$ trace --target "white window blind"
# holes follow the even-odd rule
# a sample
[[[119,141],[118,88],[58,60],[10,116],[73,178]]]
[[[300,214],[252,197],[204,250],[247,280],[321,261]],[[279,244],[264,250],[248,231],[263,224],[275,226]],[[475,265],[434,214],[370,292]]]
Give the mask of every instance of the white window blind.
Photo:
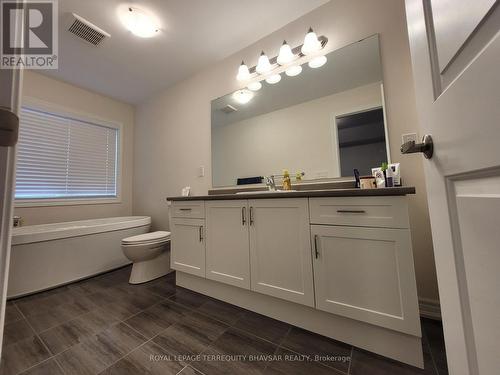
[[[20,129],[17,158],[16,187],[16,199],[43,199],[117,197],[117,177],[118,129],[116,128],[80,120],[53,113],[49,113],[29,108],[22,108],[20,118]]]

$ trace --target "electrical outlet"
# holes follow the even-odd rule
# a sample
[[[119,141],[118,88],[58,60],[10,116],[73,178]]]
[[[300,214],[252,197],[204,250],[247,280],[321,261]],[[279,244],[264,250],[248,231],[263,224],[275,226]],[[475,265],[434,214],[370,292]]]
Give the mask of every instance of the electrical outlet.
[[[407,134],[403,134],[402,137],[402,144],[412,141],[413,141],[416,143],[418,143],[417,138],[417,133],[409,133]]]
[[[204,177],[205,175],[205,171],[204,166],[200,166],[199,168],[198,166],[198,177]]]

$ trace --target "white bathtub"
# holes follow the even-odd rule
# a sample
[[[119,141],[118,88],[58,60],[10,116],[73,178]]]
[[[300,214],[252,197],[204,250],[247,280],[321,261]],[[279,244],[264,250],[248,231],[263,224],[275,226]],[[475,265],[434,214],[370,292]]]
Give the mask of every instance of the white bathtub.
[[[123,266],[131,262],[123,254],[121,248],[121,239],[127,237],[148,232],[150,228],[151,218],[146,216],[132,216],[128,217],[116,217],[49,224],[26,226],[13,229],[8,288],[8,298],[16,297],[40,291],[71,282]]]

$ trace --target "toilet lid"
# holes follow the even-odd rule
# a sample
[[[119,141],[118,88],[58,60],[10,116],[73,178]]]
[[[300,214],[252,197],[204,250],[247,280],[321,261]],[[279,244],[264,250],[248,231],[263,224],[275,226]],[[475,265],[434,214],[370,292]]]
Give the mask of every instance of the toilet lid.
[[[160,241],[169,239],[170,235],[170,232],[166,231],[154,231],[156,232],[152,232],[124,238],[121,243],[132,244],[148,242],[158,242]]]

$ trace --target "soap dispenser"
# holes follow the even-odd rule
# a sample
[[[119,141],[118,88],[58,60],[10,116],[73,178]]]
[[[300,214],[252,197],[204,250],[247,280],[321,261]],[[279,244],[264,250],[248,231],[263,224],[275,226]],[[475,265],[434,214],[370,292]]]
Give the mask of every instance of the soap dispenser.
[[[291,190],[291,181],[289,171],[285,169],[284,171],[283,169],[283,190]]]

